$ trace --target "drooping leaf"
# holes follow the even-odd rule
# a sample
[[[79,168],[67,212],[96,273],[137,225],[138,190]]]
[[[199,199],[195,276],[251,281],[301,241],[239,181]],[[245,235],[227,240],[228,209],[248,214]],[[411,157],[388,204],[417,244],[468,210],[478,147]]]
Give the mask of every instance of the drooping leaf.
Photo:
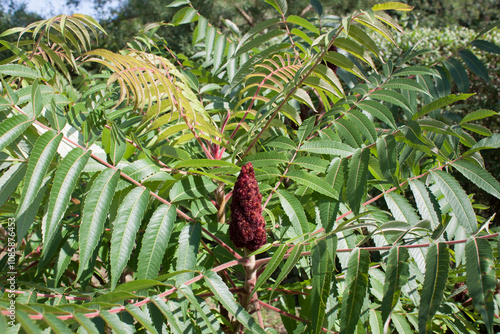
[[[126,309],[133,317],[135,319],[149,332],[154,334],[158,334],[148,314],[147,314],[138,307],[133,304],[129,304],[125,306]]]
[[[362,201],[365,195],[365,188],[367,183],[368,167],[370,153],[368,149],[357,149],[352,156],[349,167],[349,171],[346,186],[348,204],[355,215],[359,213]]]
[[[55,174],[52,189],[50,194],[47,212],[47,218],[43,220],[42,227],[42,234],[45,245],[49,245],[53,235],[55,235],[60,222],[63,217],[68,205],[72,193],[75,187],[80,174],[85,166],[90,156],[91,151],[84,151],[83,149],[76,147],[67,154],[61,162]]]
[[[419,333],[433,333],[432,328],[432,319],[442,302],[444,295],[443,293],[445,289],[448,277],[449,265],[449,251],[447,245],[444,243],[432,243],[428,249],[426,260],[426,269],[424,282],[421,297],[421,302],[419,310],[419,318],[418,323],[419,329]]]
[[[111,161],[116,165],[122,158],[125,153],[126,147],[126,140],[125,136],[120,128],[113,122],[111,128],[110,149],[110,153]]]
[[[38,138],[34,146],[29,159],[19,206],[16,213],[16,218],[23,214],[26,209],[31,205],[40,187],[51,162],[56,153],[63,136],[62,134],[57,135],[51,131],[47,131]]]
[[[413,226],[417,224],[420,219],[415,212],[414,208],[410,204],[406,198],[399,194],[395,192],[387,192],[384,196],[388,207],[396,220],[399,221],[405,221],[409,223]]]
[[[81,225],[79,231],[79,268],[77,276],[77,280],[88,267],[91,258],[104,230],[104,226],[110,206],[120,174],[118,170],[107,169],[100,173],[92,185],[91,189],[86,197],[83,209]]]
[[[281,205],[286,214],[289,218],[295,232],[298,236],[303,234],[309,232],[309,228],[307,219],[302,205],[298,199],[292,194],[285,190],[278,189],[276,192],[279,196]]]
[[[368,286],[368,272],[370,260],[369,252],[363,249],[357,248],[352,251],[350,257],[346,277],[346,288],[343,292],[340,319],[340,334],[347,334],[354,333],[358,323]]]
[[[100,316],[113,331],[116,332],[127,334],[131,334],[135,333],[135,327],[121,320],[119,316],[115,313],[112,313],[106,310],[101,310],[100,312]]]
[[[398,167],[397,153],[396,146],[396,142],[391,134],[377,139],[377,153],[380,165],[380,168],[384,177],[395,186],[399,188],[399,183],[397,175]]]
[[[467,241],[465,246],[466,260],[467,286],[469,294],[472,298],[473,303],[476,309],[481,315],[484,322],[489,333],[493,333],[494,314],[493,295],[497,282],[496,275],[494,270],[493,253],[490,244],[487,240],[473,237]]]
[[[411,189],[419,212],[422,218],[430,221],[433,228],[437,228],[440,224],[440,220],[437,214],[429,194],[429,191],[426,187],[421,181],[417,180],[410,180],[409,183]]]
[[[60,334],[69,334],[74,333],[67,326],[65,322],[61,320],[55,315],[51,313],[47,313],[45,314],[44,315],[44,320],[47,324],[55,333]]]
[[[393,129],[397,128],[394,118],[391,111],[384,105],[376,101],[372,100],[365,100],[358,103],[358,107],[363,110],[371,114],[378,119],[388,125]]]
[[[205,281],[211,291],[214,295],[214,298],[219,301],[222,305],[229,313],[235,317],[237,321],[247,328],[253,333],[265,334],[266,333],[258,324],[235,300],[233,294],[229,290],[227,286],[217,274],[211,271],[204,272]]]
[[[469,89],[470,82],[466,71],[459,61],[453,58],[448,58],[447,60],[443,61],[443,63],[450,73],[454,80],[457,85],[458,90],[463,93],[467,93]]]
[[[265,0],[266,2],[267,3],[274,7],[281,15],[285,15],[287,11],[287,1],[285,0]]]
[[[138,259],[138,266],[137,275],[139,279],[145,279],[157,277],[173,229],[176,216],[176,210],[175,206],[161,205],[156,210],[152,216],[148,224],[144,235],[142,239],[142,244]]]
[[[182,285],[179,290],[190,303],[192,307],[194,307],[201,318],[204,322],[203,326],[207,326],[211,333],[217,333],[221,332],[219,322],[212,313],[208,310],[206,306],[205,307],[200,304],[200,301],[204,301],[200,298],[197,298],[190,289]]]
[[[26,235],[26,234],[35,221],[35,218],[39,209],[48,187],[48,183],[49,177],[46,177],[42,182],[41,186],[38,190],[36,196],[31,204],[21,215],[16,218],[16,226],[17,228],[16,233],[18,244],[19,246],[22,240]]]
[[[119,279],[128,261],[135,243],[136,235],[138,231],[145,211],[146,211],[149,198],[149,191],[145,188],[137,187],[130,191],[125,198],[119,208],[113,226],[113,231],[111,239],[111,248],[110,252],[111,266],[111,289],[114,290]]]
[[[381,308],[382,310],[382,321],[385,323],[391,312],[399,300],[402,286],[407,282],[410,273],[408,259],[409,261],[409,254],[406,248],[398,246],[395,246],[391,248],[388,256],[382,304]]]
[[[359,129],[357,129],[355,125],[346,118],[345,117],[338,119],[334,122],[334,126],[336,131],[342,139],[344,143],[345,142],[350,146],[356,148],[360,147],[362,143],[362,140]]]
[[[18,163],[10,166],[8,170],[4,172],[0,179],[0,208],[13,192],[14,192],[21,181],[23,179],[27,169],[27,163]]]
[[[330,293],[335,262],[335,254],[337,243],[337,239],[334,234],[332,237],[318,241],[313,244],[311,256],[312,262],[311,268],[312,274],[311,309],[311,313],[312,333],[320,333],[325,315],[326,304]]]
[[[450,205],[459,223],[470,236],[477,230],[477,220],[471,202],[463,189],[455,178],[447,173],[439,170],[437,171],[433,171],[432,174],[436,183]]]
[[[179,236],[179,246],[176,255],[177,261],[176,270],[179,271],[192,269],[196,266],[196,262],[201,236],[201,227],[200,223],[193,223],[191,224],[187,224],[183,227]],[[193,273],[189,272],[179,274],[176,278],[177,285],[181,285],[193,277]]]
[[[346,115],[350,122],[352,122],[359,132],[363,134],[368,141],[369,145],[377,140],[377,135],[375,127],[372,121],[364,114],[356,110],[352,110]]]
[[[458,171],[481,189],[500,199],[500,183],[486,170],[474,164],[464,160],[458,160],[452,163],[452,164]]]
[[[151,298],[153,302],[158,308],[161,312],[167,321],[169,326],[169,329],[175,334],[183,334],[184,332],[182,328],[184,328],[183,327],[179,320],[173,312],[173,310],[168,306],[172,303],[170,302],[169,301],[169,305],[162,299],[156,296],[152,297],[154,298]]]
[[[255,293],[261,287],[274,272],[281,263],[287,250],[288,250],[288,246],[282,243],[274,253],[270,260],[267,264],[263,272],[259,276],[256,282],[255,286],[253,290]]]
[[[300,259],[301,257],[301,253],[304,248],[304,244],[296,244],[292,249],[289,256],[285,262],[276,280],[271,289],[272,289],[273,292],[281,283],[295,266]]]
[[[481,60],[478,59],[471,51],[467,50],[459,50],[458,53],[462,59],[473,72],[484,80],[489,82],[489,77],[487,68],[486,67]]]

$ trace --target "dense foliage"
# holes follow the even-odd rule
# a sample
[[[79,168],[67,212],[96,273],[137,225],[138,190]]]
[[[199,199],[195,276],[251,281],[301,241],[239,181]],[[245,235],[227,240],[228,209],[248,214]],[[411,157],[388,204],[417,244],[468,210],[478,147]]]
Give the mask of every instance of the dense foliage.
[[[187,0],[176,0],[169,6],[177,11],[169,25],[150,23],[119,52],[97,47],[106,29],[86,15],[61,15],[1,33],[3,60],[0,66],[0,204],[2,255],[0,261],[2,289],[0,327],[14,325],[13,332],[100,333],[104,332],[199,333],[276,333],[262,314],[279,313],[285,332],[455,333],[499,331],[499,240],[494,215],[482,216],[474,194],[465,192],[461,179],[476,185],[480,196],[500,199],[500,183],[485,167],[484,152],[499,152],[500,135],[488,129],[489,122],[498,121],[498,100],[482,106],[467,102],[480,87],[470,86],[472,75],[486,82],[498,80],[498,65],[490,60],[500,54],[494,35],[497,24],[490,25],[446,55],[436,55],[398,38],[403,29],[394,18],[413,9],[406,4],[390,2],[342,17],[325,15],[319,1],[310,1],[316,16],[310,20],[288,13],[286,0],[265,0],[275,11],[275,18],[266,18],[244,33],[229,20],[223,33]],[[159,34],[179,26],[193,27],[190,44],[195,53],[189,57],[171,50]],[[258,249],[246,241],[249,226],[260,233],[264,220],[268,243]],[[228,233],[230,220],[247,223],[237,242],[244,250],[235,247]],[[407,48],[403,52],[387,48],[382,40]],[[258,246],[265,241],[259,233]]]

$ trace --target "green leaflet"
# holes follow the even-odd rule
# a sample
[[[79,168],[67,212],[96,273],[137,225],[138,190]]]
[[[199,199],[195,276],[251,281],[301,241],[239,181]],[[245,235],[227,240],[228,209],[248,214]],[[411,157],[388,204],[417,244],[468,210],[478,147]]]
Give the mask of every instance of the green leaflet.
[[[365,100],[358,103],[357,105],[360,109],[365,111],[371,114],[378,119],[388,125],[393,129],[397,128],[394,118],[391,111],[384,105],[376,101],[372,100]]]
[[[365,190],[368,174],[368,168],[370,153],[369,149],[357,149],[352,156],[349,167],[349,172],[346,185],[347,200],[352,211],[356,215],[360,212],[362,201],[365,195]]]
[[[235,300],[233,294],[229,290],[227,286],[217,274],[211,271],[204,272],[205,281],[211,291],[214,295],[214,298],[220,302],[228,312],[234,316],[238,322],[239,322],[253,333],[265,334],[266,333],[257,323]]]
[[[334,235],[329,238],[313,242],[312,252],[311,255],[312,263],[311,267],[312,275],[311,308],[310,317],[312,325],[311,333],[320,333],[325,315],[326,304],[329,296],[332,282],[335,264],[335,256],[337,245],[337,237]]]
[[[135,333],[135,327],[121,320],[119,316],[116,313],[112,313],[108,311],[104,310],[103,310],[101,311],[100,312],[100,316],[105,322],[114,332],[118,333],[131,334]]]
[[[6,171],[3,174],[0,178],[0,208],[9,197],[16,189],[22,179],[23,179],[27,169],[27,163],[17,163],[19,164],[14,164]]]
[[[56,234],[56,230],[59,228],[59,224],[67,208],[73,191],[76,185],[77,181],[91,154],[91,151],[84,151],[83,149],[76,147],[67,154],[61,162],[55,174],[52,189],[50,194],[47,212],[47,217],[42,222],[42,229],[43,241],[45,245],[50,245],[52,236]]]
[[[390,249],[387,259],[387,264],[382,304],[381,308],[382,310],[382,321],[384,324],[392,311],[392,310],[399,300],[402,286],[406,284],[410,273],[408,259],[409,261],[409,254],[407,249],[403,247],[395,246]]]
[[[426,89],[420,84],[416,81],[411,79],[403,78],[396,78],[388,81],[384,83],[381,87],[385,88],[406,90],[419,92],[425,94],[423,95],[431,96],[428,90]]]
[[[440,76],[438,72],[436,70],[421,66],[409,66],[411,67],[406,67],[393,73],[392,76],[402,76],[407,77],[405,76],[422,75],[429,75],[438,77]]]
[[[188,270],[193,269],[196,265],[198,250],[201,238],[201,223],[190,223],[192,224],[187,224],[183,227],[179,236],[179,246],[176,255],[177,262],[176,267],[176,271]],[[176,276],[176,283],[178,287],[193,277],[193,272],[186,272]]]
[[[487,68],[486,67],[471,51],[467,50],[459,50],[458,53],[462,59],[473,72],[484,80],[489,82],[489,77]]]
[[[319,154],[325,154],[338,156],[345,157],[350,155],[355,151],[351,146],[338,142],[329,141],[325,140],[316,140],[314,141],[307,142],[299,148],[301,149],[299,150]]]
[[[348,159],[334,158],[331,163],[327,171],[327,174],[325,178],[326,182],[327,182],[333,186],[335,193],[340,195],[344,185],[344,182],[348,166]]]
[[[39,71],[26,66],[15,64],[7,64],[5,65],[0,65],[0,73],[6,76],[19,77],[34,79],[42,79],[41,75]]]
[[[326,183],[319,177],[309,173],[302,171],[299,170],[295,171],[289,172],[286,176],[298,183],[310,188],[315,191],[322,194],[338,200],[338,194],[334,192],[334,189],[330,185]]]
[[[279,195],[281,205],[286,214],[289,218],[295,232],[296,236],[300,236],[304,234],[309,232],[309,225],[302,205],[298,199],[292,194],[285,190],[279,189],[275,192]]]
[[[375,127],[372,121],[364,114],[356,110],[352,110],[348,113],[346,113],[348,120],[353,123],[357,130],[363,134],[368,141],[369,145],[377,140],[377,135]]]
[[[481,189],[500,199],[500,184],[488,171],[484,169],[479,166],[464,160],[457,160],[451,164],[462,174],[467,178],[474,183]]]
[[[298,142],[302,143],[309,137],[312,132],[314,128],[315,122],[315,117],[309,117],[308,119],[304,120],[297,130],[297,134]]]
[[[443,63],[450,73],[454,80],[460,92],[465,93],[469,90],[469,84],[470,86],[469,79],[467,73],[461,63],[457,60],[453,58],[448,58],[447,60],[443,61]]]
[[[171,307],[168,306],[172,304],[172,302],[169,302],[169,305],[162,299],[156,296],[155,296],[151,298],[153,303],[156,305],[166,319],[169,325],[169,329],[175,334],[183,334],[182,324],[179,321],[175,316]]]
[[[427,255],[425,260],[426,264],[425,278],[421,295],[421,302],[419,312],[419,318],[418,322],[419,328],[419,333],[433,333],[432,328],[432,320],[443,299],[443,294],[448,277],[449,265],[449,251],[445,243],[432,243],[428,249]]]
[[[406,198],[399,194],[394,192],[389,192],[384,195],[387,205],[396,220],[401,221],[405,221],[413,226],[417,224],[420,219],[415,212],[414,208],[410,204]]]
[[[472,237],[465,243],[467,287],[475,308],[480,313],[489,333],[493,333],[494,314],[493,295],[497,284],[497,280],[494,268],[492,248],[488,240]]]
[[[55,315],[51,313],[45,313],[43,318],[46,323],[55,333],[62,334],[72,334],[73,332],[67,327],[65,322],[61,320]]]
[[[133,317],[136,320],[149,332],[154,334],[158,334],[148,314],[147,314],[138,307],[133,304],[127,304],[125,307],[128,313],[130,313]]]
[[[83,315],[78,313],[74,313],[74,318],[79,324],[84,329],[90,334],[99,334],[99,331],[95,325],[90,319]]]
[[[260,152],[249,156],[242,160],[242,165],[248,162],[252,162],[253,166],[257,168],[260,167],[265,167],[288,163],[289,159],[285,153],[273,152]]]
[[[0,125],[0,152],[5,148],[24,132],[33,122],[33,120],[24,115],[16,115],[11,117],[4,120]]]
[[[422,107],[420,111],[419,111],[413,115],[412,119],[415,120],[429,113],[430,112],[461,100],[464,100],[475,94],[452,94],[447,96],[439,98],[439,99],[432,102]]]
[[[287,23],[288,22],[293,23],[298,25],[314,33],[315,34],[320,34],[320,33],[319,29],[307,20],[301,17],[295,15],[291,15],[286,18]]]
[[[47,171],[52,160],[56,154],[56,151],[63,136],[62,134],[57,135],[52,131],[47,131],[38,138],[34,146],[29,159],[26,173],[19,207],[16,212],[16,218],[23,214],[26,209],[31,205],[42,183],[42,181]]]
[[[278,29],[272,29],[267,32],[257,37],[252,39],[247,43],[238,48],[236,53],[233,56],[234,59],[244,53],[249,51],[256,47],[258,47],[269,40],[276,37],[281,35],[285,33],[282,30]]]
[[[91,188],[86,198],[83,209],[82,220],[79,232],[79,253],[80,259],[79,264],[79,268],[76,281],[77,281],[86,269],[87,269],[94,251],[98,244],[104,230],[104,226],[110,206],[120,174],[118,170],[107,169],[99,174],[99,175],[93,183]]]
[[[125,136],[120,128],[115,124],[117,123],[112,123],[111,129],[110,148],[110,156],[113,163],[115,165],[119,163],[125,153],[127,145]]]
[[[289,247],[285,244],[281,244],[278,248],[274,253],[272,257],[266,266],[264,270],[259,276],[254,287],[253,292],[256,292],[267,280],[275,271],[276,269],[281,263]]]
[[[172,202],[180,201],[185,199],[198,198],[203,196],[207,193],[214,191],[218,187],[211,180],[206,177],[199,177],[191,175],[175,183],[171,189],[169,195]]]
[[[114,290],[120,276],[128,261],[135,243],[136,235],[139,229],[145,211],[146,211],[149,198],[149,190],[137,187],[129,192],[118,209],[117,215],[113,223],[113,231],[111,239],[111,248],[110,252],[111,266],[111,289]]]
[[[202,298],[197,298],[190,289],[182,285],[179,290],[190,303],[198,312],[197,312],[201,317],[205,325],[207,326],[211,333],[220,333],[221,331],[219,321],[215,318],[214,314],[210,312],[207,308],[200,305],[200,301],[204,302]],[[198,324],[201,325],[203,324]]]
[[[292,163],[292,164],[300,166],[317,172],[324,173],[329,165],[329,162],[325,160],[318,157],[311,156],[307,156],[305,157],[300,157],[295,159]]]
[[[450,205],[459,223],[470,236],[477,230],[477,220],[469,198],[456,179],[448,173],[439,170],[431,172],[437,185]]]
[[[176,13],[172,19],[172,24],[177,25],[181,25],[183,24],[197,21],[199,16],[197,12],[194,8],[188,6],[181,9],[177,12]]]
[[[495,44],[485,40],[476,39],[471,42],[471,45],[476,47],[484,51],[497,54],[500,54],[500,47],[496,45]]]
[[[221,160],[205,159],[191,159],[187,160],[181,161],[175,165],[175,168],[192,167],[198,168],[209,167],[231,167],[239,170],[241,168],[240,167],[232,163],[225,161]]]
[[[440,223],[440,215],[437,214],[434,206],[432,201],[430,197],[430,193],[428,189],[425,184],[420,181],[415,179],[415,180],[408,181],[414,197],[417,207],[421,217],[425,220],[430,220],[432,228],[437,228]]]
[[[399,188],[398,171],[398,165],[396,143],[394,136],[388,135],[377,139],[377,153],[380,165],[381,170],[383,175],[390,183]]]
[[[352,251],[350,257],[345,280],[346,282],[346,288],[343,292],[340,319],[340,334],[347,334],[354,333],[359,320],[359,318],[367,290],[368,284],[368,273],[370,258],[368,251],[357,248]]]
[[[72,256],[75,254],[78,249],[78,242],[77,231],[74,231],[65,241],[61,248],[54,268],[55,270],[55,285],[58,286],[61,278],[70,264]]]
[[[400,107],[407,111],[413,116],[414,112],[411,108],[408,99],[402,94],[392,90],[378,90],[370,94],[370,98],[377,100],[381,100],[382,101],[391,103]]]
[[[173,230],[176,216],[176,208],[172,205],[161,205],[156,209],[149,222],[142,240],[142,244],[138,259],[138,264],[137,277],[140,279],[145,279],[157,277],[162,261],[165,254],[170,237]]]
[[[47,182],[51,179],[47,176],[42,182],[42,184],[35,197],[32,203],[21,215],[16,218],[17,234],[17,238],[18,246],[20,245],[22,240],[26,235],[32,225],[35,221],[36,216],[46,192],[48,186]]]
[[[287,10],[287,1],[285,0],[265,0],[266,2],[267,3],[274,7],[282,16],[286,14]]]
[[[344,118],[337,119],[334,123],[334,126],[337,132],[342,139],[342,141],[347,143],[351,147],[357,148],[361,147],[362,142],[363,142],[359,131],[354,124],[344,117]]]
[[[272,287],[272,293],[277,288],[290,272],[295,266],[298,261],[300,260],[302,251],[304,249],[304,245],[302,244],[296,244],[292,249],[289,256],[285,262],[275,282]]]
[[[220,35],[222,36],[219,36],[215,44],[214,49],[215,49],[214,54],[213,66],[212,73],[214,74],[218,72],[222,63],[225,54],[226,46],[226,39],[224,35]]]

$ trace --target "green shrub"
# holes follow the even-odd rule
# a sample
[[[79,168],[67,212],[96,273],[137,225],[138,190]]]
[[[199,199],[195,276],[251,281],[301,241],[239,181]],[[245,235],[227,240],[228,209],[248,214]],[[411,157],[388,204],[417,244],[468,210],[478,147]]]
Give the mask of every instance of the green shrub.
[[[343,333],[365,332],[432,333],[494,332],[498,330],[498,228],[491,227],[495,217],[478,215],[482,208],[457,180],[460,175],[479,187],[480,194],[500,199],[500,182],[485,169],[484,150],[499,151],[500,135],[475,122],[486,119],[498,120],[498,111],[475,107],[463,112],[463,104],[477,87],[470,84],[469,69],[476,75],[497,80],[476,48],[494,54],[499,46],[481,39],[467,41],[444,59],[435,59],[413,48],[396,58],[371,31],[404,48],[397,36],[403,30],[385,10],[409,11],[409,6],[391,1],[340,19],[322,15],[317,1],[312,1],[320,17],[311,21],[288,14],[285,0],[266,0],[277,11],[276,18],[264,21],[242,35],[235,26],[223,35],[186,0],[171,3],[179,9],[171,25],[195,24],[192,44],[197,53],[191,57],[169,51],[155,32],[170,26],[150,24],[119,53],[96,48],[96,37],[104,38],[102,26],[86,15],[59,16],[5,32],[3,36],[30,37],[21,43],[2,41],[9,56],[0,66],[2,89],[0,100],[0,198],[3,242],[1,324],[19,332],[83,332],[219,333],[226,332],[277,333],[262,318],[263,309],[280,315],[285,330],[290,333],[333,331]]]

